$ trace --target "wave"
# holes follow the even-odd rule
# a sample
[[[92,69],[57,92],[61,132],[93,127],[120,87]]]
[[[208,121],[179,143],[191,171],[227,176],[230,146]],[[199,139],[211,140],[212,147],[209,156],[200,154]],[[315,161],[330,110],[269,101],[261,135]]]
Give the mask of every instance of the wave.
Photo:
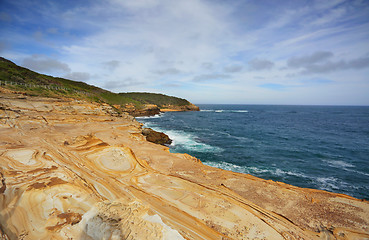
[[[151,119],[156,118],[160,118],[166,113],[161,113],[151,116],[143,116],[135,117],[135,119]]]
[[[202,164],[235,172],[250,174],[255,176],[259,176],[262,174],[264,178],[266,174],[270,176],[279,177],[295,177],[302,178],[302,181],[309,181],[315,183],[315,188],[328,191],[337,191],[349,193],[351,188],[357,189],[357,187],[353,186],[348,183],[338,179],[334,177],[320,177],[309,175],[303,173],[284,170],[278,168],[274,169],[270,169],[254,167],[242,166],[222,161],[223,162],[217,162],[207,161]]]
[[[206,165],[223,169],[235,172],[250,174],[263,174],[268,173],[273,176],[292,176],[306,178],[310,178],[310,176],[308,176],[302,173],[300,173],[289,171],[282,170],[278,168],[274,169],[267,169],[263,168],[253,167],[242,166],[226,162],[214,162],[209,161],[205,162],[202,162]]]
[[[205,143],[199,142],[194,134],[182,131],[174,130],[167,130],[162,132],[168,135],[171,140],[173,141],[171,145],[175,148],[182,148],[186,150],[198,152],[218,152],[218,153],[223,151],[223,149],[219,147],[209,145]]]
[[[322,160],[325,162],[330,166],[333,167],[345,170],[349,172],[353,172],[362,175],[369,176],[369,173],[367,173],[360,171],[355,170],[356,166],[350,163],[339,160]]]
[[[334,177],[317,177],[313,180],[315,180],[317,184],[319,189],[325,190],[333,192],[334,191],[343,191],[348,193],[354,189],[358,190],[358,187],[343,181]]]
[[[192,133],[186,132],[179,130],[169,130],[163,129],[159,127],[155,124],[150,122],[144,122],[144,127],[153,129],[154,130],[160,132],[162,132],[169,136],[169,137],[172,141],[173,142],[169,145],[175,150],[177,150],[181,149],[186,150],[183,152],[189,151],[207,153],[205,152],[219,153],[224,151],[222,148],[214,146],[198,141],[196,135]]]
[[[256,167],[250,167],[242,166],[226,162],[222,161],[223,162],[219,162],[205,161],[207,162],[203,162],[203,164],[213,167],[214,167],[230,171],[248,174],[267,173],[269,172],[270,174],[270,170],[258,168]]]
[[[204,109],[206,110],[199,110],[202,112],[209,112],[224,113],[222,112],[231,113],[247,113],[250,111],[246,110],[225,110],[221,109],[217,110],[210,110]]]
[[[347,168],[352,168],[356,166],[350,163],[339,160],[322,160],[325,162],[329,165],[333,167],[346,169]]]

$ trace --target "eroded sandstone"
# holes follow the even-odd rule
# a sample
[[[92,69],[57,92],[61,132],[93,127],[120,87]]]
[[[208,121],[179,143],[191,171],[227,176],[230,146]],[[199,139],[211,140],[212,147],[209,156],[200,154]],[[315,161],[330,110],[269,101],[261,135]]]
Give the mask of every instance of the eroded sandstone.
[[[2,93],[0,97],[0,231],[1,239],[230,239],[369,239],[369,202],[345,195],[295,187],[287,184],[260,179],[249,175],[230,172],[203,165],[200,161],[186,154],[171,154],[167,147],[148,142],[142,134],[141,125],[132,117],[124,113],[118,117],[110,106],[70,100],[39,98]]]

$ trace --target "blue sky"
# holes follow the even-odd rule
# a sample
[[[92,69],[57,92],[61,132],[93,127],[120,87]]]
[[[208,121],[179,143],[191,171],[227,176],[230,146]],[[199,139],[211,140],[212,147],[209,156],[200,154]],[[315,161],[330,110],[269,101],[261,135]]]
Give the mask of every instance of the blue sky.
[[[369,0],[333,0],[325,1],[283,0],[279,1],[257,0],[252,1],[240,0],[219,1],[215,0],[104,0],[98,1],[0,0],[0,55],[20,65],[45,74],[86,82],[115,92],[138,91],[157,92],[182,97],[196,103],[282,104],[365,105],[369,105]]]

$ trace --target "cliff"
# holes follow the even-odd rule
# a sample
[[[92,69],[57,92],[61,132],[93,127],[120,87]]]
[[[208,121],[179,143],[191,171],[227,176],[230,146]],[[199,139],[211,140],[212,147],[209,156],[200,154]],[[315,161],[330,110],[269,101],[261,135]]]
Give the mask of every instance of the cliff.
[[[76,100],[23,96],[2,89],[0,100],[0,239],[7,239],[369,239],[369,203],[346,195],[317,190],[300,188],[278,182],[268,181],[248,175],[217,169],[204,165],[197,159],[186,154],[174,154],[169,152],[167,147],[148,142],[142,134],[141,124],[125,112],[118,116],[112,106]]]

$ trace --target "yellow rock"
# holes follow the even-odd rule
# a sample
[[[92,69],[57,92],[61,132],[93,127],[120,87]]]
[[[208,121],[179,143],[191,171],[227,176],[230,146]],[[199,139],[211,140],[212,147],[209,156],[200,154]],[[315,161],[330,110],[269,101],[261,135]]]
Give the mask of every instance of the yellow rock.
[[[268,181],[248,175],[218,169],[203,165],[201,161],[186,154],[171,154],[166,147],[147,142],[141,134],[141,125],[127,114],[117,117],[110,106],[71,100],[25,97],[3,92],[0,99],[0,239],[280,239],[369,239],[369,203],[346,195],[311,189],[305,189],[278,182]]]

